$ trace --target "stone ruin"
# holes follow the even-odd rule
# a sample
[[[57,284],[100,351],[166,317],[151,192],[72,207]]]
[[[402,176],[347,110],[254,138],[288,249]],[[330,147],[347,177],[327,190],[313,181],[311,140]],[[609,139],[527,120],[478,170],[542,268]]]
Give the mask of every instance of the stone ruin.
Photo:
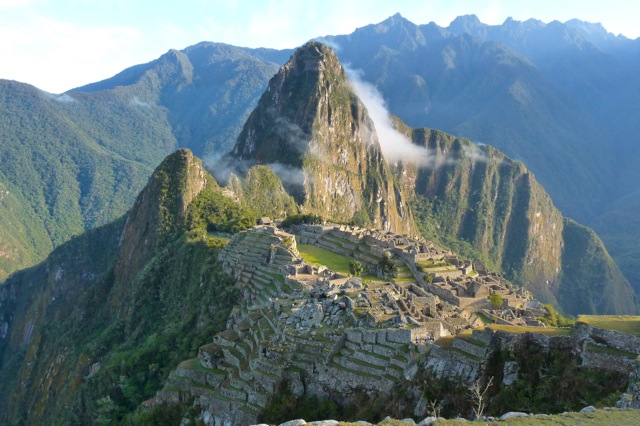
[[[432,273],[428,268],[418,268],[420,262],[444,262],[461,270],[468,265],[427,241],[378,231],[340,226],[298,226],[288,233],[269,223],[235,235],[219,255],[223,270],[235,278],[236,286],[242,293],[241,303],[232,310],[226,330],[216,335],[213,342],[200,348],[197,358],[185,361],[171,374],[164,389],[156,395],[155,402],[192,402],[200,407],[206,424],[253,424],[281,382],[286,381],[294,395],[310,394],[324,397],[329,392],[339,392],[346,402],[356,392],[390,392],[394,384],[415,374],[417,358],[432,350],[431,364],[435,371],[446,374],[452,356],[465,362],[464,375],[472,378],[481,367],[475,356],[487,347],[484,343],[458,342],[458,352],[453,355],[430,343],[437,339],[481,323],[475,312],[481,306],[487,307],[486,292],[503,291],[510,304],[519,302],[497,278],[487,282],[488,275],[476,274],[463,281],[463,274],[429,283],[425,276]],[[366,282],[319,266],[307,264],[298,251],[297,242],[313,244],[361,261],[369,271],[375,271],[383,256],[391,256],[395,267],[386,277]]]

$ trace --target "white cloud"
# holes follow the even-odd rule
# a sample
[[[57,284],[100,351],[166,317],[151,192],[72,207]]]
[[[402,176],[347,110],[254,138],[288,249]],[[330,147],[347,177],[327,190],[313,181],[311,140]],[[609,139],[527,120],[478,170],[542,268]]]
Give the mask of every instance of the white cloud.
[[[0,77],[29,83],[49,92],[59,93],[81,85],[109,77],[126,68],[139,62],[137,44],[140,40],[139,31],[130,27],[106,26],[90,27],[42,17],[34,17],[25,22],[9,23],[0,21],[0,57],[5,58],[0,65]]]
[[[44,92],[47,97],[52,100],[61,103],[65,104],[72,103],[76,102],[76,99],[71,96],[70,95],[65,93],[65,94],[58,95],[49,93],[48,92]]]
[[[151,108],[152,105],[150,103],[142,101],[136,96],[135,96],[129,101],[129,105],[136,107]]]
[[[391,163],[395,163],[399,161],[412,164],[423,167],[428,167],[434,165],[434,157],[428,150],[412,143],[407,137],[396,130],[381,94],[376,87],[362,80],[361,76],[361,72],[345,68],[351,85],[355,93],[365,105],[372,120],[373,120],[375,128],[384,157]]]

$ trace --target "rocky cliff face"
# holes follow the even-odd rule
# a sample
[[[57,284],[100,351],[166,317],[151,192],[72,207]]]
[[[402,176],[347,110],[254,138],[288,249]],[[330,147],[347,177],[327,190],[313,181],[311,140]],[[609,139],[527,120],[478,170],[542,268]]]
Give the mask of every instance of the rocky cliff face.
[[[396,172],[404,187],[414,198],[414,214],[420,219],[421,230],[433,238],[444,240],[459,250],[470,246],[493,267],[504,272],[509,278],[533,291],[537,297],[558,305],[567,313],[634,313],[637,309],[633,290],[610,257],[602,243],[593,231],[564,218],[541,186],[523,164],[512,160],[490,146],[480,146],[437,130],[425,129],[411,129],[398,122],[398,127],[418,145],[425,148],[430,160],[426,166],[418,168],[409,164],[399,164]]]
[[[363,104],[351,90],[345,72],[333,51],[321,43],[309,43],[297,51],[272,80],[244,127],[231,154],[237,167],[241,168],[256,164],[267,164],[280,176],[287,191],[293,195],[304,211],[312,212],[337,221],[350,221],[356,216],[379,228],[407,232],[412,231],[412,221],[403,195],[382,155],[374,126]]]
[[[513,281],[530,289],[541,299],[556,304],[566,313],[635,313],[637,308],[633,291],[592,230],[565,221],[546,192],[522,163],[516,162],[489,146],[480,146],[437,130],[409,128],[399,120],[394,121],[397,129],[422,149],[420,159],[410,158],[394,163],[391,168],[381,152],[377,134],[365,107],[351,89],[335,53],[321,43],[310,43],[297,51],[273,79],[245,126],[232,153],[236,167],[243,169],[255,164],[267,164],[282,178],[285,189],[293,195],[304,211],[339,221],[353,221],[359,224],[411,234],[416,234],[413,217],[420,217],[421,233],[488,263],[491,268],[502,271]],[[410,209],[407,203],[409,199],[414,200]]]

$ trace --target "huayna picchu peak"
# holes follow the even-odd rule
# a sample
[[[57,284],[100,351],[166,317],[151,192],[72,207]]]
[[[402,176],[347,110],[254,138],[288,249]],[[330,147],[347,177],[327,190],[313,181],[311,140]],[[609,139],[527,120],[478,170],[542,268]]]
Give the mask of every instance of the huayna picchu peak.
[[[489,147],[433,129],[410,128],[397,118],[390,119],[395,131],[427,157],[419,161],[388,161],[381,147],[383,135],[349,79],[334,50],[322,43],[310,42],[299,48],[271,79],[229,153],[217,160],[200,161],[189,149],[178,149],[159,164],[127,213],[115,221],[78,236],[54,250],[42,263],[12,274],[0,288],[0,424],[192,424],[219,425],[278,424],[295,417],[379,421],[387,415],[421,420],[428,415],[476,417],[518,411],[553,413],[579,409],[589,404],[640,408],[638,317],[582,316],[576,321],[563,314],[636,313],[634,293],[594,232],[564,217],[525,165]],[[202,81],[189,49],[101,84],[107,85],[146,75],[153,67],[179,64],[185,70],[193,60],[193,82]],[[205,45],[226,57],[235,49]],[[481,408],[472,392],[482,392]],[[396,16],[387,24],[396,25],[404,18]]]
[[[347,222],[355,219],[386,230],[413,232],[413,222],[402,191],[383,157],[373,123],[364,105],[352,90],[343,67],[332,49],[318,42],[311,42],[298,49],[273,78],[246,123],[231,154],[232,162],[241,174],[248,167],[255,164],[268,164],[281,178],[285,187],[301,206],[303,212],[311,212],[336,221]]]

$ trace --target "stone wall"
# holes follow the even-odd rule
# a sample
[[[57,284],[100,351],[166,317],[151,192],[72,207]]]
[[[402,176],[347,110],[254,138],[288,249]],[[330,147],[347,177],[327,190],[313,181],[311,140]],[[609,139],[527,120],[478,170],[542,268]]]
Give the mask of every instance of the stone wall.
[[[617,331],[598,328],[582,323],[577,323],[575,331],[576,336],[581,336],[583,339],[589,337],[597,343],[603,343],[610,347],[633,353],[640,354],[640,336],[630,334]]]

